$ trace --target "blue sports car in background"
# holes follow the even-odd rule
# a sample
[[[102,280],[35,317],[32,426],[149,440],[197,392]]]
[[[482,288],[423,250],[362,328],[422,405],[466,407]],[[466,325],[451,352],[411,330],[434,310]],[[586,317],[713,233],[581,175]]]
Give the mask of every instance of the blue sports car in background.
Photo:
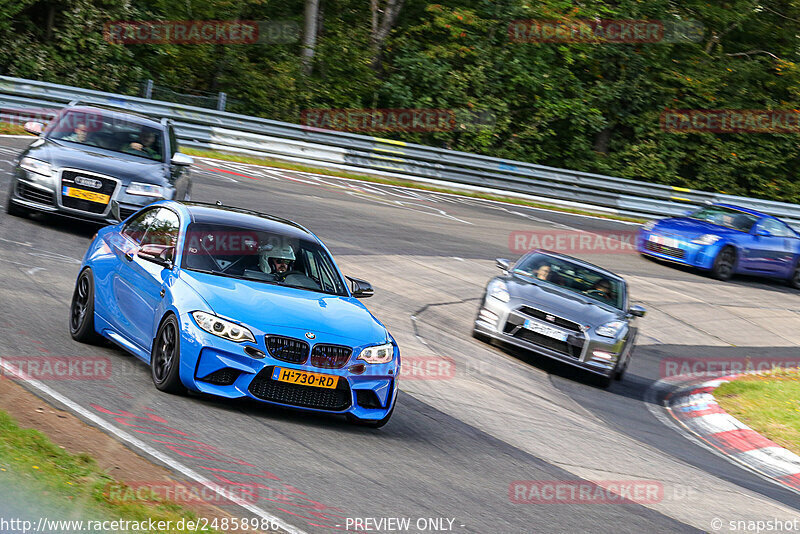
[[[727,280],[737,273],[774,277],[786,280],[791,286],[800,289],[800,268],[797,263],[800,256],[800,235],[779,219],[747,208],[723,204],[712,204],[680,217],[672,217],[646,223],[639,231],[637,241],[638,251],[643,255],[674,262],[710,271],[713,276],[722,280]]]
[[[301,409],[345,414],[351,422],[380,428],[391,418],[396,399],[400,356],[398,346],[387,330],[357,299],[373,295],[368,282],[350,277],[349,288],[325,246],[314,234],[293,222],[242,209],[189,202],[160,201],[140,211],[123,222],[100,230],[88,249],[77,280],[70,311],[70,331],[74,339],[88,343],[105,337],[149,364],[156,388],[174,394],[188,390],[229,398],[245,397]]]

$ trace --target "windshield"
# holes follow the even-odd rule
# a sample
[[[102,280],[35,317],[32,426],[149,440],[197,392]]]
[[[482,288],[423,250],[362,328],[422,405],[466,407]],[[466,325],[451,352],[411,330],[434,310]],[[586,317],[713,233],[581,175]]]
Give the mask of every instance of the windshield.
[[[122,120],[116,117],[109,116],[93,111],[69,111],[61,116],[58,121],[48,132],[48,138],[120,152],[152,160],[163,161],[163,137],[159,129],[143,125],[133,121]]]
[[[188,226],[184,247],[182,268],[221,276],[231,277],[343,296],[348,294],[331,258],[320,244],[314,241],[294,238],[251,228],[245,228],[202,223],[193,223]]]
[[[619,309],[624,309],[625,297],[625,284],[621,280],[609,277],[597,271],[568,261],[543,254],[536,253],[524,258],[516,265],[513,272],[534,278],[540,281],[560,287]]]
[[[710,206],[699,209],[690,215],[691,218],[709,222],[729,228],[745,232],[749,232],[758,219],[756,216],[730,208],[718,206]]]

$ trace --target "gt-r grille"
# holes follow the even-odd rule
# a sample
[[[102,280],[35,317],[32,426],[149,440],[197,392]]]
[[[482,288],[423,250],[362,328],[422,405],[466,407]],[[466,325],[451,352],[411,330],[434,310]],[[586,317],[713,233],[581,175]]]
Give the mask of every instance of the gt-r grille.
[[[22,182],[17,182],[17,195],[26,200],[43,204],[53,205],[53,194],[28,185]]]
[[[61,183],[62,189],[68,187],[105,195],[112,197],[116,188],[117,182],[114,180],[92,174],[88,175],[76,171],[64,170],[61,176]],[[100,214],[106,210],[107,204],[72,197],[62,194],[61,201],[62,205],[68,208],[79,210],[90,213]],[[100,187],[96,188],[78,184],[74,181],[80,176],[88,180],[99,182]]]
[[[269,366],[260,372],[253,380],[248,388],[249,392],[259,399],[293,406],[332,411],[341,411],[350,407],[352,394],[346,379],[340,378],[336,389],[331,389],[294,384],[272,380],[273,366]]]
[[[675,247],[671,247],[649,241],[645,241],[645,249],[654,252],[666,255],[677,258],[684,258],[685,254],[685,250]]]
[[[305,363],[308,357],[309,351],[309,344],[302,340],[283,336],[267,335],[265,339],[267,348],[271,356],[276,359],[292,363]]]
[[[331,369],[336,368],[340,368],[346,365],[352,354],[352,349],[349,347],[336,345],[318,344],[313,347],[311,355],[311,364],[317,367]]]
[[[582,351],[584,340],[578,340],[578,344],[572,344],[552,338],[524,328],[518,325],[508,322],[504,328],[505,333],[513,335],[513,337],[524,340],[537,346],[543,347],[560,353],[575,359],[579,359]]]
[[[524,314],[556,325],[576,332],[582,332],[581,325],[558,316],[553,315],[541,310],[526,306],[522,306],[519,311]]]

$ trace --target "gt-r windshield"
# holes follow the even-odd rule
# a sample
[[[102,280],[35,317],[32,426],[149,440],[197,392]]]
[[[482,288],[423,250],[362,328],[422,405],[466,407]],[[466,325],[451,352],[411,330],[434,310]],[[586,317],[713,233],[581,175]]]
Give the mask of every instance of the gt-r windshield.
[[[514,268],[514,273],[534,278],[539,282],[554,285],[619,309],[624,309],[625,299],[625,286],[623,282],[597,271],[569,261],[544,254],[536,253],[522,259]]]
[[[317,242],[263,231],[256,229],[201,223],[193,223],[188,226],[185,238],[182,267],[184,269],[222,276],[251,280],[259,282],[343,296],[348,294],[330,255]]]
[[[730,208],[719,206],[706,206],[694,212],[690,216],[691,218],[709,222],[729,228],[745,232],[749,232],[758,219],[756,216]]]
[[[93,146],[109,150],[128,154],[152,160],[163,161],[164,148],[162,141],[163,136],[160,130],[132,120],[119,119],[117,116],[107,115],[94,111],[69,111],[60,117],[57,123],[50,128],[47,134],[48,138],[89,146]]]

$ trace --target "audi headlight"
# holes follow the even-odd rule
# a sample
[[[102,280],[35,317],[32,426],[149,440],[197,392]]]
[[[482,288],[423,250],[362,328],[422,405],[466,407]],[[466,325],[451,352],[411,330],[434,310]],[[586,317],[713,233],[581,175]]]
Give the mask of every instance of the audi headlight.
[[[136,182],[131,182],[131,184],[127,187],[126,192],[130,195],[163,198],[164,196],[164,189],[162,186],[151,184]]]
[[[721,237],[717,235],[711,234],[705,234],[697,238],[690,241],[695,244],[702,245],[711,245],[717,242]]]
[[[604,324],[596,328],[595,331],[598,335],[605,337],[613,338],[617,336],[620,331],[626,326],[626,321],[616,320]]]
[[[220,318],[210,313],[200,311],[196,311],[191,314],[200,328],[214,335],[236,342],[250,341],[254,343],[255,339],[251,331],[245,327],[240,325]]]
[[[487,294],[492,297],[502,302],[506,303],[510,301],[510,296],[508,292],[507,287],[505,282],[501,280],[493,280],[487,288]]]
[[[392,343],[388,343],[380,345],[367,347],[362,350],[357,359],[362,360],[371,364],[382,364],[392,361],[394,349]]]
[[[20,160],[19,166],[27,171],[48,177],[52,177],[52,167],[49,163],[29,157],[25,157]]]
[[[658,221],[652,220],[647,222],[642,225],[642,229],[646,231],[652,231],[655,226],[657,222]]]

